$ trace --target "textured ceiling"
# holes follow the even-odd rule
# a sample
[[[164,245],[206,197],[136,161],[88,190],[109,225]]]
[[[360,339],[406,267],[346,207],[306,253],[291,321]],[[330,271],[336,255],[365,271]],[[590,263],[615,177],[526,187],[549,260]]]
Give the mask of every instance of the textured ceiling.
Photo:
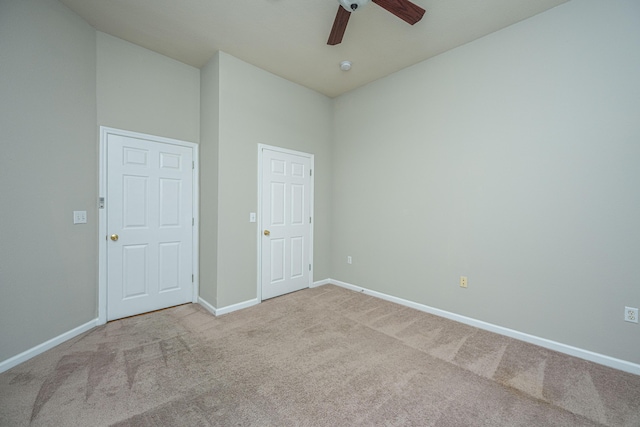
[[[221,50],[249,63],[324,94],[333,97],[532,16],[563,3],[568,0],[413,0],[427,11],[421,21],[411,26],[372,2],[351,15],[342,44],[330,47],[326,43],[338,6],[337,0],[60,0],[98,30],[199,68],[203,66],[217,51]],[[352,69],[347,72],[339,70],[341,60],[352,60]]]

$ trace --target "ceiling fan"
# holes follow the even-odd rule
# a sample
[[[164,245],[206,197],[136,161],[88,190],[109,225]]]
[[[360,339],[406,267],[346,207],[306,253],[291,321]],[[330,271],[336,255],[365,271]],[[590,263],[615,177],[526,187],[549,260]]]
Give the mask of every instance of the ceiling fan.
[[[349,19],[352,12],[367,4],[369,0],[337,0],[340,4],[333,25],[327,44],[334,45],[341,43]],[[371,0],[383,8],[412,25],[420,21],[426,10],[408,0]]]

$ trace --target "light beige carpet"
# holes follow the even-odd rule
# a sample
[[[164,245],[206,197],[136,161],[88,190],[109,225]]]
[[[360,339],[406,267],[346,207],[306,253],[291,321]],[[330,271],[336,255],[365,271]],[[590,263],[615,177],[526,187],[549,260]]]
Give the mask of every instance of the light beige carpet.
[[[0,375],[0,426],[245,426],[344,426],[373,425],[396,426],[640,426],[640,377],[574,358],[331,285],[327,285],[275,298],[253,307],[216,318],[197,305],[191,304],[109,323],[81,335]]]

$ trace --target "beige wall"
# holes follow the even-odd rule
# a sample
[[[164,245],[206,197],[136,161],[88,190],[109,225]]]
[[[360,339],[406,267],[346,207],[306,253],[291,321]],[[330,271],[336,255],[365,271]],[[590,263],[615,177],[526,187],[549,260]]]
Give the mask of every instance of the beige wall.
[[[95,31],[85,22],[55,0],[23,0],[19,1],[0,1],[0,338],[0,362],[97,318],[97,242],[96,191],[97,187],[96,100],[96,80]],[[88,224],[73,225],[73,210],[87,210]]]
[[[330,143],[332,132],[331,99],[278,77],[221,52],[219,56],[219,109],[218,214],[218,240],[217,303],[219,308],[257,298],[257,235],[256,224],[248,221],[250,212],[257,212],[258,158],[257,145],[261,143],[315,154],[315,209],[314,240],[315,278],[325,278],[329,276],[328,252],[329,248],[329,222],[331,170],[330,163]]]
[[[247,215],[257,211],[257,143],[315,153],[315,281],[330,277],[470,317],[640,364],[639,326],[621,321],[624,305],[640,307],[640,291],[635,274],[640,236],[640,194],[635,187],[639,180],[640,53],[639,4],[634,0],[572,2],[332,100],[220,52],[202,71],[99,32],[54,0],[0,1],[0,193],[3,199],[0,215],[0,362],[97,317],[97,124],[201,143],[201,297],[219,308],[256,298],[257,230]],[[88,210],[88,225],[72,225],[72,210]],[[469,288],[463,291],[457,284],[459,275],[469,276]]]
[[[192,142],[199,142],[200,124],[200,73],[198,69],[101,32],[97,32],[97,94],[98,106],[97,111],[98,125],[111,127]]]
[[[201,69],[201,130],[200,155],[200,267],[199,275],[200,281],[200,297],[214,307],[218,307],[217,290],[218,240],[218,166],[219,152],[219,52]]]
[[[622,321],[624,305],[640,307],[640,288],[637,276],[640,234],[640,142],[640,25],[640,3],[633,1],[573,1],[335,99],[335,122],[332,248],[332,277],[343,281],[505,327],[639,364],[640,358],[639,326]],[[469,277],[468,290],[457,286],[461,274]],[[353,256],[353,265],[345,263],[348,255]]]

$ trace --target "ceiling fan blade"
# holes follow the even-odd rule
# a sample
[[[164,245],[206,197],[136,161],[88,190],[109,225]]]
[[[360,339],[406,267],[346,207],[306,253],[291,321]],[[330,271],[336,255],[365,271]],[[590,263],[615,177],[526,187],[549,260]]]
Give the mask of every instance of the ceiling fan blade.
[[[342,6],[338,6],[338,9],[333,25],[327,44],[330,45],[336,45],[341,43],[344,34],[350,17],[351,13],[344,9]]]
[[[372,1],[388,11],[412,25],[421,20],[425,12],[424,9],[408,0],[372,0]]]

